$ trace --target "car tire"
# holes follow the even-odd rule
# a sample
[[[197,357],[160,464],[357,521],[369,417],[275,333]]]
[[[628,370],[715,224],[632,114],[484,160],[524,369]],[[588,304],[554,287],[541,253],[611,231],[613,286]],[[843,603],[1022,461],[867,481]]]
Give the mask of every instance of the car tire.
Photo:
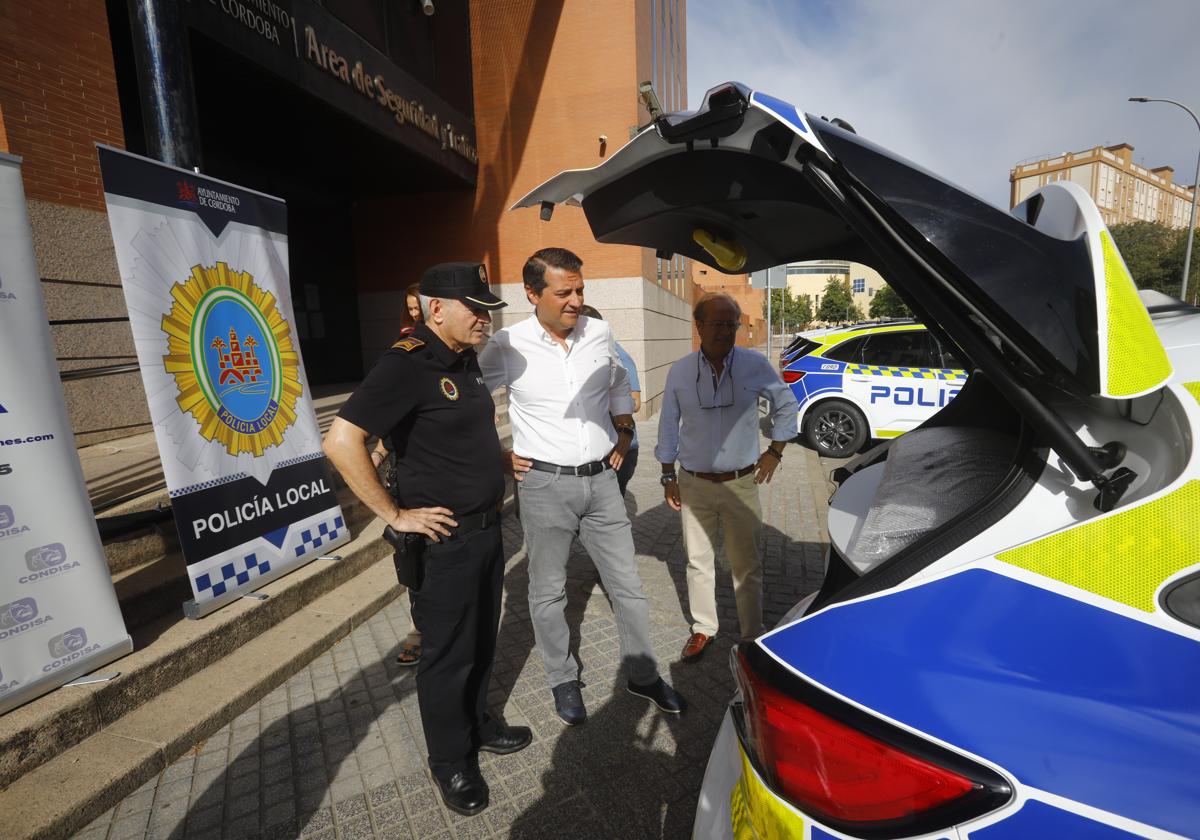
[[[828,400],[819,404],[807,414],[804,424],[804,436],[809,445],[823,456],[839,458],[848,457],[858,452],[867,440],[868,426],[862,413],[850,403],[840,400]]]

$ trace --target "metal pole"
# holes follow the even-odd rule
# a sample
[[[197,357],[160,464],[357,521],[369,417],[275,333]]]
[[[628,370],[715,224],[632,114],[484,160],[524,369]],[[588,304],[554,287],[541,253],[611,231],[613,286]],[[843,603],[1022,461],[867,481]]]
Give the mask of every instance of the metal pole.
[[[145,134],[147,155],[170,165],[191,169],[201,165],[194,90],[184,24],[177,0],[137,0],[128,6],[134,45],[134,54]]]
[[[1181,299],[1186,302],[1191,259],[1197,213],[1197,202],[1200,197],[1200,156],[1198,154],[1196,172],[1192,186],[1193,196],[1187,236],[1181,286]],[[1183,109],[1189,114],[1200,130],[1200,120],[1194,111],[1181,103],[1173,100],[1142,97],[1130,97],[1128,101],[1141,103],[1150,102],[1163,102],[1175,105]]]
[[[769,360],[772,358],[771,353],[772,312],[773,290],[771,286],[771,282],[770,269],[765,269],[768,299],[767,314],[767,337],[766,354]]]

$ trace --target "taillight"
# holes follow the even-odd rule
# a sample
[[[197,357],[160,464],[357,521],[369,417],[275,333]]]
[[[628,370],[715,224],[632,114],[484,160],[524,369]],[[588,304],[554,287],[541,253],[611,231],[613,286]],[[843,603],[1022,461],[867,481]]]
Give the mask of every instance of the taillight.
[[[806,373],[805,371],[785,370],[782,373],[782,379],[787,384],[791,384],[803,379]]]
[[[996,773],[928,742],[918,743],[917,737],[876,719],[872,729],[893,728],[907,744],[890,742],[820,710],[765,678],[749,659],[774,664],[756,645],[740,645],[735,655],[735,673],[742,691],[746,740],[757,768],[774,792],[803,811],[835,827],[880,830],[877,836],[887,836],[888,828],[928,822],[928,817],[941,815],[943,824],[922,826],[922,831],[936,831],[983,813],[1007,801],[1012,791]],[[860,710],[853,710],[864,722],[869,717]]]

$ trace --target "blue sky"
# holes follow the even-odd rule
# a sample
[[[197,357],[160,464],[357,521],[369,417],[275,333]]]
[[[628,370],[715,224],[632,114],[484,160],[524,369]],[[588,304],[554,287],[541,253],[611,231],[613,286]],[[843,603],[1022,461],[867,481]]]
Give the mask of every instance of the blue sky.
[[[860,134],[932,170],[999,206],[1008,208],[1008,172],[1017,161],[1124,142],[1134,145],[1134,160],[1147,167],[1174,166],[1176,182],[1191,185],[1200,148],[1200,130],[1185,112],[1172,105],[1128,103],[1126,98],[1139,95],[1180,100],[1200,114],[1200,3],[1195,0],[989,0],[687,0],[688,90],[690,107],[698,105],[706,89],[731,78],[790,101],[802,111],[849,120]]]

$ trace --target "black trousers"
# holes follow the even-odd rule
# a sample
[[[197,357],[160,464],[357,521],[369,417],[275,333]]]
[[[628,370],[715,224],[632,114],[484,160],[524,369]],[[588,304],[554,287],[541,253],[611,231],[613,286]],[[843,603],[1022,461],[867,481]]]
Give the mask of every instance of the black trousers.
[[[504,560],[500,523],[452,541],[426,546],[424,583],[413,607],[413,619],[422,632],[422,654],[416,678],[419,707],[432,771],[443,778],[469,766],[481,741],[491,737],[494,723],[487,713],[486,702],[500,617]]]

